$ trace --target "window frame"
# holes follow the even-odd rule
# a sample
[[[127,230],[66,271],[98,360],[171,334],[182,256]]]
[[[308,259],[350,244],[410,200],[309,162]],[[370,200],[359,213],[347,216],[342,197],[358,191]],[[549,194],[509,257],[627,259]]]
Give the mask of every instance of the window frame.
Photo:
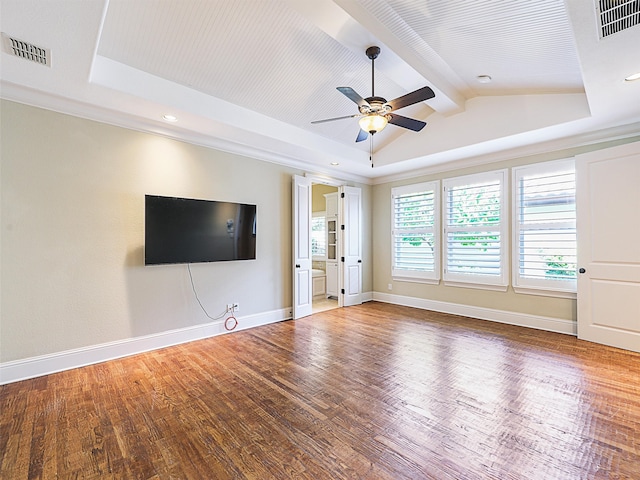
[[[440,180],[431,181],[395,187],[391,189],[391,272],[392,280],[397,281],[433,284],[439,284],[441,276],[440,212]],[[433,191],[433,225],[424,227],[416,232],[431,234],[433,237],[433,259],[434,265],[432,271],[396,269],[396,257],[395,246],[396,232],[395,225],[396,221],[395,208],[395,198],[398,196],[416,194]]]
[[[508,184],[508,169],[490,171],[448,178],[442,181],[443,188],[442,207],[442,264],[443,272],[442,277],[445,285],[472,288],[500,291],[507,291],[510,279],[509,256],[510,252]],[[448,233],[453,229],[448,223],[448,189],[494,182],[498,180],[500,187],[499,197],[500,207],[500,220],[497,230],[500,236],[500,250],[499,257],[500,275],[495,275],[449,272],[448,263],[449,244]],[[459,231],[464,231],[462,226]]]
[[[324,255],[313,255],[313,245],[312,248],[312,261],[326,261],[327,257],[327,230],[326,211],[318,211],[316,212],[312,212],[311,229],[313,224],[313,219],[321,217],[323,219],[324,237]],[[313,238],[313,230],[312,234],[311,238]]]
[[[575,173],[575,162],[574,157],[552,161],[525,165],[512,168],[512,253],[512,286],[516,293],[575,299],[577,295],[577,275],[575,280],[532,279],[520,276],[520,261],[521,257],[520,238],[520,233],[523,229],[520,220],[521,205],[519,200],[520,192],[520,178],[526,175],[542,173],[550,173],[571,166]],[[540,225],[552,225],[557,228],[570,227],[569,222],[547,222]],[[576,255],[577,253],[577,236],[576,238]],[[575,220],[572,226],[576,229]]]

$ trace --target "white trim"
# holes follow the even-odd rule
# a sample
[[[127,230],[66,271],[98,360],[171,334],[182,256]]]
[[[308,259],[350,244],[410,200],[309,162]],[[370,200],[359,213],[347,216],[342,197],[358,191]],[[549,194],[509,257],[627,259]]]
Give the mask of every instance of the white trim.
[[[440,180],[424,182],[395,187],[391,188],[391,223],[390,227],[391,239],[391,266],[392,276],[393,280],[421,283],[439,284],[441,276],[441,255],[440,210]],[[395,209],[395,201],[396,197],[405,195],[418,194],[423,192],[433,192],[433,225],[430,227],[424,227],[422,231],[426,233],[432,233],[434,241],[433,252],[434,268],[430,271],[407,270],[403,269],[396,269],[396,256],[395,252],[396,238],[396,231],[395,224],[396,220]]]
[[[0,364],[0,385],[28,379],[137,354],[228,333],[225,329],[223,320],[139,337],[121,340],[49,354],[8,362]],[[291,307],[238,318],[238,325],[234,332],[281,321],[292,318]]]
[[[28,379],[133,355],[228,333],[224,328],[223,320],[205,324],[138,337],[8,362],[0,364],[0,385]],[[576,322],[567,320],[465,305],[369,291],[362,294],[362,302],[376,301],[452,314],[566,334],[576,335]],[[239,318],[238,331],[287,320],[292,318],[291,308],[287,308]]]
[[[213,136],[209,134],[183,129],[178,125],[128,114],[124,112],[52,94],[6,81],[0,79],[0,98],[35,107],[140,132],[157,135],[184,142],[292,168],[307,171],[312,171],[320,178],[338,173],[343,181],[371,184],[371,177],[344,171],[336,172],[335,168],[324,164],[324,160],[317,159],[317,163],[303,160],[303,153],[297,156],[282,152],[277,153],[252,145],[248,145],[229,139]]]
[[[440,283],[440,279],[430,279],[426,278],[414,277],[398,275],[392,275],[392,280],[400,282],[416,283],[427,284],[437,285]]]
[[[425,299],[406,296],[402,296],[379,292],[373,292],[373,300],[381,302],[412,307],[422,309],[491,321],[570,335],[577,335],[577,326],[575,321],[508,311]]]
[[[314,218],[322,217],[324,225],[325,249],[325,255],[313,255],[313,246],[312,249],[312,261],[323,262],[327,262],[327,255],[328,243],[327,239],[326,216],[326,211],[318,211],[314,212],[312,211],[311,219],[312,223]],[[313,193],[312,196],[313,198]]]
[[[310,178],[313,184],[319,184],[337,187],[343,186],[348,184],[348,180],[342,179],[341,178],[328,175],[323,175],[309,172],[305,172],[303,177]]]
[[[472,288],[484,288],[479,285],[486,286],[491,289],[506,291],[508,287],[510,270],[509,268],[510,246],[508,239],[509,225],[509,211],[508,192],[509,186],[508,169],[501,169],[443,179],[442,184],[443,197],[441,201],[442,211],[442,231],[441,235],[443,280],[446,285],[465,286],[465,284]],[[448,259],[449,253],[449,231],[483,231],[494,229],[500,232],[500,275],[493,275],[470,273],[460,273],[450,272]],[[493,226],[485,226],[465,225],[464,228],[457,225],[450,225],[448,221],[449,190],[463,187],[474,186],[495,181],[499,181],[500,189],[499,193],[500,203],[500,222],[497,229]]]
[[[467,168],[488,165],[517,158],[529,157],[615,141],[632,142],[637,141],[640,122],[636,122],[610,127],[601,128],[524,145],[519,145],[501,150],[478,154],[476,145],[458,148],[446,153],[453,158],[443,158],[443,153],[439,152],[422,157],[423,166],[395,173],[377,175],[377,169],[370,169],[370,175],[359,174],[336,170],[319,163],[311,165],[300,157],[266,150],[262,148],[240,144],[231,140],[217,138],[201,133],[188,131],[175,126],[171,127],[150,119],[132,116],[124,112],[46,92],[15,83],[0,79],[0,98],[19,103],[141,132],[160,135],[168,138],[306,171],[313,170],[318,183],[335,184],[325,182],[325,178],[340,178],[347,182],[356,182],[368,185],[376,185],[419,178],[424,176],[457,171]],[[94,71],[96,61],[105,61],[104,57],[94,55],[91,70]]]
[[[611,146],[597,146],[608,142],[619,141],[626,143],[637,142],[640,122],[636,122],[609,128],[603,128],[555,139],[515,147],[493,152],[478,154],[465,149],[445,153],[457,154],[457,158],[452,159],[443,158],[443,154],[434,154],[430,165],[396,173],[381,175],[370,179],[373,186],[387,183],[404,181],[437,174],[455,172],[468,168],[495,164],[515,159],[555,153],[587,146],[596,146],[597,150]]]
[[[577,284],[577,279],[571,280],[553,280],[525,277],[520,277],[520,233],[531,227],[535,229],[545,228],[554,229],[571,227],[576,229],[575,220],[571,225],[566,222],[552,222],[522,225],[519,220],[521,206],[519,199],[519,179],[528,174],[542,174],[554,171],[573,168],[575,174],[575,157],[561,159],[515,167],[512,170],[511,214],[512,228],[512,263],[511,267],[513,288],[517,293],[564,298],[576,298]]]
[[[514,292],[519,294],[523,294],[543,296],[552,297],[573,299],[577,299],[577,294],[575,291],[557,290],[552,290],[543,288],[525,287],[515,286],[514,284],[513,288]]]
[[[508,290],[508,285],[499,285],[470,282],[465,282],[446,280],[443,283],[444,285],[449,286],[465,288],[471,288],[485,290],[505,292]]]

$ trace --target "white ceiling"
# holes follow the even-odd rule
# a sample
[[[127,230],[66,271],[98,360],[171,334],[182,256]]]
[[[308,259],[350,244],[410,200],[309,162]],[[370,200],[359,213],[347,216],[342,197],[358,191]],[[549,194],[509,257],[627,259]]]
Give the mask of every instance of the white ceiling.
[[[600,39],[595,0],[203,0],[0,0],[1,29],[4,34],[50,50],[50,67],[1,53],[1,97],[166,136],[336,176],[372,182],[438,169],[490,161],[603,140],[640,134],[640,81],[624,82],[625,77],[640,70],[640,25]],[[371,96],[371,64],[364,52],[370,45],[379,45],[382,53],[375,63],[375,94],[390,100],[428,84],[437,97],[402,110],[398,113],[428,122],[420,133],[390,125],[373,140],[375,169],[369,162],[369,142],[354,143],[359,129],[356,118],[314,125],[310,121],[359,113],[356,104],[335,89],[339,86],[350,86],[363,97]],[[161,120],[165,112],[179,117],[174,125]],[[478,83],[478,75],[491,75],[491,83]]]

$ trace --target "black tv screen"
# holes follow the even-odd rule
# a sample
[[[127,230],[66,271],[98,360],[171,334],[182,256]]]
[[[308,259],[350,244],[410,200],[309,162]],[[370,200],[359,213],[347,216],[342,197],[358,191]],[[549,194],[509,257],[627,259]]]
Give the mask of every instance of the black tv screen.
[[[145,247],[144,251],[145,265],[213,262],[239,260],[250,260],[256,258],[256,205],[206,200],[145,195]]]

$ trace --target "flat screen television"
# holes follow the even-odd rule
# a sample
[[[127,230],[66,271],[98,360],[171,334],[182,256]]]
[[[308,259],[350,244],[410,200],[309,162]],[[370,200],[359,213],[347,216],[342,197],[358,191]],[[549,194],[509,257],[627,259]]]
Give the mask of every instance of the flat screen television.
[[[145,195],[145,237],[144,260],[146,265],[193,263],[241,260],[251,260],[256,258],[256,223],[257,209],[256,205],[217,201],[149,195]]]

